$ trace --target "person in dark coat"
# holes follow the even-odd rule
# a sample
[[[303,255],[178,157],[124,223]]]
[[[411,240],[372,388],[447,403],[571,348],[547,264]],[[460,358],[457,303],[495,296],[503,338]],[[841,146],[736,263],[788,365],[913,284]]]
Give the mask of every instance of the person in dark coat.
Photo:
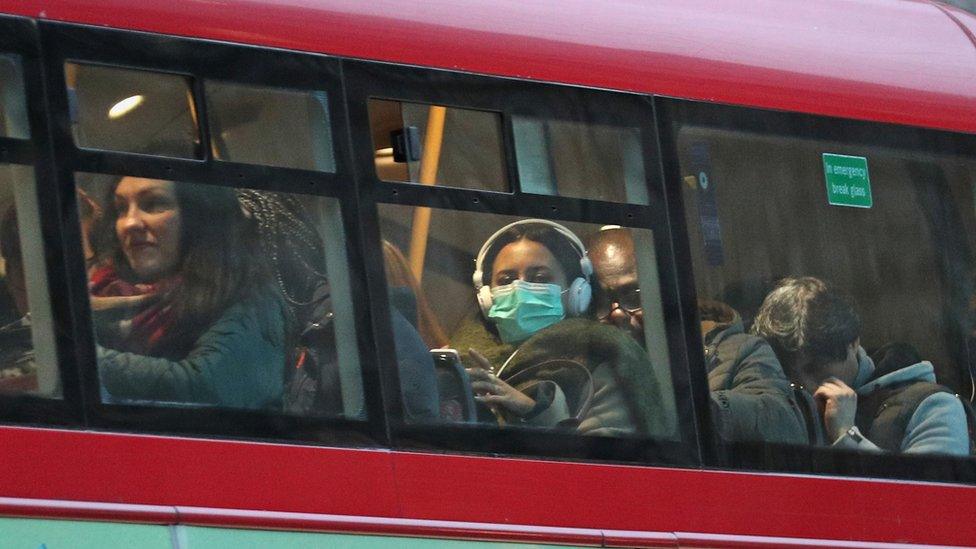
[[[727,305],[719,302],[701,300],[699,306],[706,365],[714,421],[721,439],[731,441],[758,441],[801,444],[810,440],[789,383],[775,354],[767,341],[745,332],[739,315]]]
[[[699,305],[705,358],[715,427],[721,439],[727,441],[758,441],[788,443],[805,443],[808,439],[802,416],[795,402],[789,384],[775,355],[769,345],[758,337],[745,333],[739,315],[724,303],[703,300]],[[594,312],[600,322],[616,326],[642,344],[644,340],[643,306],[641,302],[634,242],[629,229],[612,227],[600,231],[591,241],[588,250],[593,266],[596,284]]]

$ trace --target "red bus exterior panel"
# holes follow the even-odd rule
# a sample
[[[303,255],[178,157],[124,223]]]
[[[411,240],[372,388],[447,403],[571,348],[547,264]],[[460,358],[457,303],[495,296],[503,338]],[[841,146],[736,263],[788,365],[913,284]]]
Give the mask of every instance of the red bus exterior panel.
[[[390,452],[383,450],[324,450],[318,447],[245,442],[10,427],[0,427],[0,461],[6,470],[0,477],[0,495],[9,497],[170,506],[181,505],[222,508],[291,511],[389,517],[396,516],[397,510]]]
[[[412,518],[567,526],[634,531],[716,532],[726,534],[817,539],[834,538],[883,542],[964,545],[976,544],[976,523],[962,518],[976,506],[976,488],[928,483],[833,478],[776,474],[707,471],[458,456],[396,453],[395,462],[403,514]]]
[[[649,545],[669,544],[661,533],[699,532],[703,535],[748,536],[950,545],[968,545],[976,542],[976,523],[966,518],[976,506],[976,487],[943,484],[695,470],[333,448],[0,426],[0,463],[7,465],[0,481],[3,497],[61,501],[50,512],[59,517],[75,516],[70,502],[98,502],[121,505],[114,520],[160,523],[168,519],[168,506],[177,508],[180,522],[230,526],[373,531],[412,535],[381,520],[390,518],[525,527],[620,531],[615,539],[637,541],[643,532]],[[582,543],[591,533],[553,530],[551,541]],[[124,505],[150,506],[146,519],[137,519]],[[482,537],[475,527],[451,527],[455,535]],[[329,515],[334,517],[268,517],[266,512]],[[421,524],[413,535],[436,535],[431,524]],[[523,538],[532,533],[518,530],[496,535]],[[0,501],[0,514],[26,515],[27,511],[13,512]],[[48,516],[42,502],[28,512]],[[104,510],[80,518],[109,519]],[[350,522],[333,515],[370,517]]]
[[[166,525],[180,522],[176,507],[164,506],[79,502],[43,499],[29,499],[0,497],[0,516],[17,517],[123,522]]]
[[[877,0],[757,1],[672,0],[642,3],[625,0],[576,0],[498,3],[475,0],[446,0],[415,2],[340,0],[212,1],[202,0],[129,2],[125,0],[7,0],[1,10],[30,17],[108,26],[531,79],[560,82],[752,106],[972,132],[976,132],[976,50],[960,27],[937,6],[925,2]]]

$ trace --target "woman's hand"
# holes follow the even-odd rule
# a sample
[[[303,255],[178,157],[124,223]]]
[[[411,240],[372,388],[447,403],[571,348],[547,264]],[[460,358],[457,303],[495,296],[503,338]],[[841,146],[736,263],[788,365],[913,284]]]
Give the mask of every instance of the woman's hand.
[[[499,407],[504,409],[519,417],[523,417],[533,410],[536,404],[534,400],[491,373],[491,366],[487,359],[473,349],[469,349],[469,356],[478,367],[465,369],[470,377],[475,400],[486,404],[494,408]]]
[[[91,310],[97,312],[104,312],[125,309],[137,309],[148,305],[158,300],[160,296],[157,294],[143,294],[145,295],[127,296],[110,296],[106,297],[96,296],[90,296]]]

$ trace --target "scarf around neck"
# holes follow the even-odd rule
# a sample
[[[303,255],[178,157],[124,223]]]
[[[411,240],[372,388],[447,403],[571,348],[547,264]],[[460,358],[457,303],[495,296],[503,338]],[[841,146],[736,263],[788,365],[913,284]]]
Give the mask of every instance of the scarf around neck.
[[[126,317],[117,322],[117,330],[119,350],[141,354],[159,354],[161,343],[173,334],[176,321],[176,317],[170,297],[181,281],[179,276],[170,277],[151,283],[134,283],[121,278],[114,265],[108,264],[94,268],[90,275],[89,290],[92,297],[106,297],[158,295],[159,299],[152,301],[148,304],[126,313]]]

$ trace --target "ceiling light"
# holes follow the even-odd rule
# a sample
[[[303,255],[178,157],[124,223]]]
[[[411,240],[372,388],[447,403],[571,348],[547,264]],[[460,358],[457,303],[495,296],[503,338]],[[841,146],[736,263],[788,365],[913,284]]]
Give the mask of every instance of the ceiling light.
[[[134,95],[121,100],[111,107],[108,112],[108,117],[111,119],[117,119],[125,115],[140,105],[144,102],[144,95]]]

